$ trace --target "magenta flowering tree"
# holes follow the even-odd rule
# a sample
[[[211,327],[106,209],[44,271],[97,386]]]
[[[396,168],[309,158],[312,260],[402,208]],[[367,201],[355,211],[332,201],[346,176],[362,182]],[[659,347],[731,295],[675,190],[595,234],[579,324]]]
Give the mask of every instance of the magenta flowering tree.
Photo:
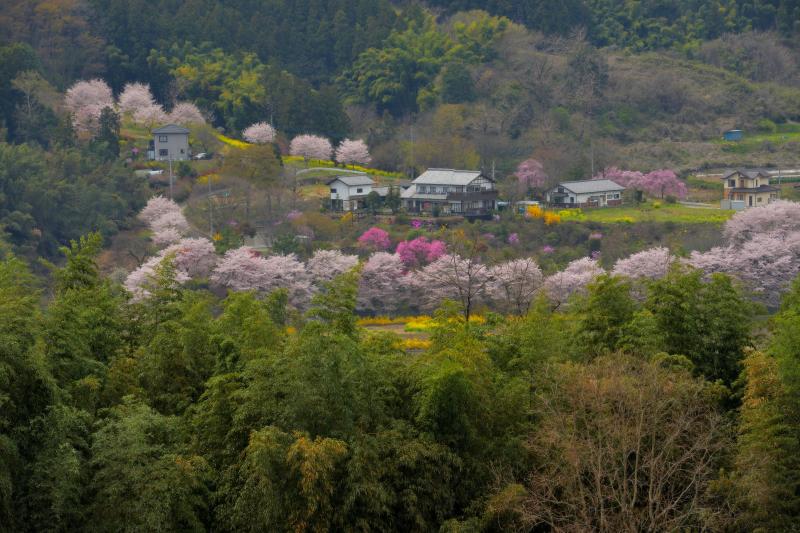
[[[266,122],[257,122],[244,129],[242,133],[244,139],[248,142],[256,144],[265,144],[274,142],[276,135],[276,131],[273,126]]]
[[[306,267],[311,278],[312,283],[319,285],[355,268],[358,264],[358,257],[354,255],[347,255],[338,250],[317,250],[307,262]]]
[[[188,102],[178,102],[173,108],[168,117],[169,122],[186,126],[197,124],[205,124],[205,120],[199,108],[195,104]]]
[[[545,171],[543,165],[538,161],[534,159],[527,159],[519,164],[515,170],[514,175],[518,180],[521,187],[527,190],[544,188],[550,178]]]
[[[409,241],[403,241],[397,244],[396,252],[408,269],[418,268],[435,261],[441,257],[446,253],[446,246],[444,242],[439,240],[430,240],[422,236]]]
[[[661,169],[652,171],[644,175],[639,182],[637,187],[644,191],[649,196],[656,196],[663,198],[666,196],[674,196],[678,198],[685,198],[687,194],[687,188],[685,183],[679,179],[674,171],[667,169]]]
[[[644,278],[651,279],[659,279],[667,275],[675,259],[667,247],[656,247],[633,254],[627,258],[621,259],[616,262],[612,271],[613,275],[625,276],[634,279]]]
[[[391,240],[388,232],[378,227],[371,227],[362,234],[358,239],[358,245],[363,248],[376,251],[387,251],[391,245]]]
[[[512,246],[516,246],[520,243],[520,239],[518,233],[510,233],[507,239],[508,244]]]
[[[302,157],[307,160],[311,159],[326,160],[330,160],[333,148],[329,140],[323,137],[308,134],[295,137],[290,144],[290,151],[291,155]]]
[[[686,184],[680,180],[674,171],[667,169],[654,170],[646,174],[638,171],[622,170],[616,167],[608,167],[591,179],[609,179],[627,188],[641,190],[649,196],[657,196],[661,198],[668,196],[674,196],[680,198],[685,198],[687,194]]]
[[[443,255],[412,275],[415,284],[422,302],[427,309],[431,310],[438,306],[443,299],[449,299],[459,303],[466,323],[468,322],[474,308],[486,295],[487,286],[491,279],[490,269],[474,257],[466,258],[456,255]]]
[[[357,309],[362,312],[373,314],[396,314],[408,306],[413,289],[409,275],[406,275],[406,267],[399,255],[385,252],[378,252],[370,256],[362,268],[359,284],[357,303]]]
[[[148,84],[138,83],[127,83],[124,87],[118,98],[118,105],[121,113],[131,115],[138,109],[151,107],[157,105]]]
[[[358,164],[365,165],[369,164],[372,159],[366,143],[362,140],[358,140],[344,139],[339,145],[336,150],[335,156],[337,162],[348,165]]]
[[[544,288],[547,295],[556,306],[564,305],[573,294],[584,292],[587,285],[596,278],[604,273],[604,269],[594,260],[587,257],[575,260],[568,264],[564,270],[546,278],[544,282]]]
[[[489,272],[490,280],[487,286],[487,292],[491,300],[504,312],[514,313],[521,316],[527,313],[534,298],[543,285],[544,278],[541,270],[536,261],[530,258],[506,261],[492,267]]]

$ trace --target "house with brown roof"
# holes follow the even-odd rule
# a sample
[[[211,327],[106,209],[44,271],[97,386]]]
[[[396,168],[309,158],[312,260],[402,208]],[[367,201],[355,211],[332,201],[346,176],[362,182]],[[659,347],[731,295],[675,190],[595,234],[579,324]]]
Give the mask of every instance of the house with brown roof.
[[[751,170],[737,169],[723,174],[723,201],[727,201],[732,204],[742,202],[744,208],[763,206],[779,199],[780,189],[771,186],[769,176],[765,171],[756,169]]]

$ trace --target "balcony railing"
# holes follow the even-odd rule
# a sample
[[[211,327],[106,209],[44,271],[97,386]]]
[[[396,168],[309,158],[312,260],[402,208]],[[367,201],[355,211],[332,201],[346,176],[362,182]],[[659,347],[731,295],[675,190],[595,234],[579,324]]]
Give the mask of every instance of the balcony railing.
[[[470,202],[477,201],[489,201],[496,200],[498,196],[498,191],[494,190],[482,190],[484,191],[462,192],[452,192],[447,194],[447,200],[450,201]]]

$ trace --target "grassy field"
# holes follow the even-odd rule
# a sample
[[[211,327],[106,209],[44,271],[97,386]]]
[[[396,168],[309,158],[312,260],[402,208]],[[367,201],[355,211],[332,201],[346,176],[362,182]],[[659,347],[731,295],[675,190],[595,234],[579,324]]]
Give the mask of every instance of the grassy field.
[[[722,150],[726,152],[739,154],[757,152],[764,149],[765,144],[770,144],[777,147],[792,142],[800,142],[800,124],[792,123],[778,124],[773,132],[744,133],[744,138],[740,141],[725,141],[721,139],[714,142],[723,146]]]
[[[654,207],[652,203],[639,206],[630,206],[603,208],[584,210],[585,220],[604,223],[669,222],[682,223],[723,223],[731,217],[734,212],[717,209],[688,207],[680,204],[663,204],[659,207]]]

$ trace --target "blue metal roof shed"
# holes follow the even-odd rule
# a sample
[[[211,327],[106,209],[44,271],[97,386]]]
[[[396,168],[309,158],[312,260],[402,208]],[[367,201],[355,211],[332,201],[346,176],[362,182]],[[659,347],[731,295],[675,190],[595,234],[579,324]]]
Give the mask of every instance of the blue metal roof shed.
[[[725,141],[738,141],[742,140],[743,136],[743,131],[738,129],[732,129],[734,130],[729,130],[723,133],[723,137]]]

